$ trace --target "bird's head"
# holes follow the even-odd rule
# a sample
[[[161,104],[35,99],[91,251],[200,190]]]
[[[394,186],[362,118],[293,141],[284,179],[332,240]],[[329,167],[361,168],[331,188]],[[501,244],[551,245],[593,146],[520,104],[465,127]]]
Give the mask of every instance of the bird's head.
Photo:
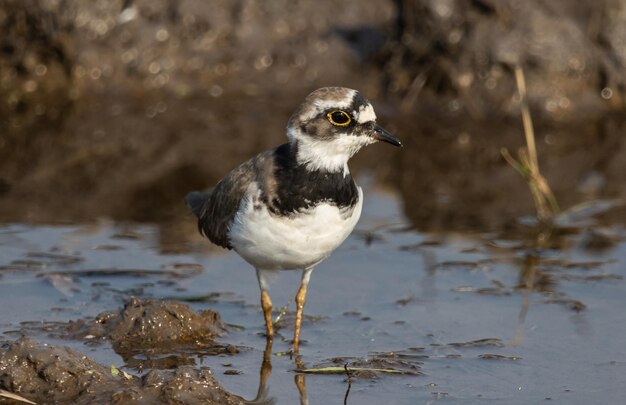
[[[300,106],[291,117],[288,123],[287,134],[291,144],[296,146],[297,153],[296,158],[299,164],[304,164],[311,170],[319,170],[331,172],[342,171],[348,174],[347,163],[348,159],[358,152],[362,147],[378,141],[384,141],[396,146],[402,146],[400,141],[376,123],[376,117],[372,104],[356,90],[339,87],[324,87],[316,90],[308,95]]]

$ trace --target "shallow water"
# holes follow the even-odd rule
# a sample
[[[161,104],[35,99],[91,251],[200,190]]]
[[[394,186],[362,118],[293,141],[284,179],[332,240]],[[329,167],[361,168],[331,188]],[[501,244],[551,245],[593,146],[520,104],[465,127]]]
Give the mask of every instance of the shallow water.
[[[410,229],[398,196],[366,182],[363,216],[354,234],[313,272],[306,308],[301,359],[306,368],[327,363],[338,356],[337,364],[371,358],[403,361],[389,365],[421,372],[417,375],[382,375],[348,379],[346,375],[309,375],[297,378],[295,360],[281,353],[289,349],[292,330],[290,323],[273,343],[267,395],[281,405],[308,401],[312,404],[342,403],[349,387],[348,404],[409,404],[434,402],[527,404],[552,400],[556,403],[619,403],[626,395],[626,284],[624,280],[626,257],[625,231],[620,227],[601,227],[589,218],[548,237],[549,243],[533,247],[527,240],[528,234],[514,232],[506,237],[494,234],[421,233]],[[3,307],[0,330],[7,341],[25,332],[48,343],[61,343],[78,349],[104,365],[124,366],[124,360],[106,343],[94,344],[62,339],[55,334],[55,322],[80,319],[118,308],[130,296],[184,299],[195,309],[216,309],[231,329],[221,340],[240,347],[240,354],[202,357],[174,352],[175,363],[189,362],[210,366],[225,389],[252,400],[257,394],[265,344],[257,283],[252,268],[235,254],[214,249],[205,244],[187,246],[187,253],[166,254],[158,226],[103,223],[92,225],[42,226],[15,224],[0,227],[0,303]],[[282,272],[270,289],[275,309],[287,303],[298,287],[300,272]],[[611,242],[598,247],[589,242],[598,232]],[[128,366],[124,370],[137,374],[142,371]]]

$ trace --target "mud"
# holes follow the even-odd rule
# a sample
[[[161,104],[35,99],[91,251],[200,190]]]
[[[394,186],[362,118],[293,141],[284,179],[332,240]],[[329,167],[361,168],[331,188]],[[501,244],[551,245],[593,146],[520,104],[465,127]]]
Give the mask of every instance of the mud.
[[[226,331],[218,313],[208,310],[197,313],[184,304],[175,302],[133,298],[120,310],[101,313],[91,322],[77,322],[67,328],[67,332],[74,338],[84,338],[88,335],[92,338],[107,338],[116,344],[135,348],[159,346],[165,344],[177,344],[195,341],[212,340]]]
[[[203,402],[221,404],[240,403],[236,398],[223,392],[208,369],[194,367],[195,361],[191,358],[194,354],[211,355],[230,355],[238,353],[237,347],[220,343],[215,340],[226,333],[226,328],[217,312],[209,310],[195,312],[186,305],[178,302],[132,298],[120,309],[99,314],[95,319],[32,325],[23,324],[23,332],[30,333],[45,332],[58,338],[80,340],[92,348],[106,340],[125,362],[124,368],[149,371],[143,377],[139,378],[114,367],[108,369],[83,354],[62,346],[42,345],[32,339],[24,338],[4,345],[0,364],[2,388],[40,403],[124,403],[139,404],[162,403],[198,403]],[[170,373],[166,369],[177,369]]]
[[[151,371],[141,378],[98,364],[83,354],[63,346],[41,344],[32,339],[25,337],[11,343],[3,344],[0,350],[0,387],[10,392],[18,394],[32,401],[42,404],[92,404],[96,403],[129,404],[178,404],[201,403],[220,405],[242,404],[240,399],[223,391],[209,370],[205,368],[181,367],[174,371]],[[1,399],[1,403],[20,403]]]
[[[237,347],[216,342],[216,338],[224,334],[226,329],[217,312],[209,310],[195,312],[186,305],[178,302],[133,298],[119,310],[101,313],[92,320],[71,322],[62,333],[64,338],[81,339],[92,345],[101,340],[108,340],[114,349],[124,360],[128,367],[140,369],[170,369],[182,365],[193,365],[194,361],[189,358],[194,354],[213,355],[229,355],[238,353]]]

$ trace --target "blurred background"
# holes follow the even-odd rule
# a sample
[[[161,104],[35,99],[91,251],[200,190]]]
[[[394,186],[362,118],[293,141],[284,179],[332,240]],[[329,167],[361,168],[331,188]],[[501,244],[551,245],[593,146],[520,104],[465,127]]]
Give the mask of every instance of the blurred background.
[[[626,150],[624,146],[626,79],[626,0],[577,1],[451,0],[276,1],[176,0],[0,0],[0,221],[46,223],[90,221],[99,218],[155,222],[169,229],[168,238],[195,237],[193,221],[180,220],[187,212],[181,199],[190,190],[210,187],[234,166],[261,151],[285,141],[285,122],[306,94],[318,87],[332,85],[357,88],[374,103],[380,123],[402,139],[406,147],[400,151],[377,144],[360,153],[352,163],[354,173],[370,173],[379,184],[399,192],[405,213],[418,230],[498,230],[522,215],[534,213],[533,200],[524,181],[501,157],[501,147],[514,151],[525,143],[513,67],[518,64],[526,75],[531,113],[535,122],[540,166],[563,208],[588,199],[626,197]],[[612,221],[625,221],[624,211],[612,211]],[[186,222],[184,230],[174,231],[179,222]]]

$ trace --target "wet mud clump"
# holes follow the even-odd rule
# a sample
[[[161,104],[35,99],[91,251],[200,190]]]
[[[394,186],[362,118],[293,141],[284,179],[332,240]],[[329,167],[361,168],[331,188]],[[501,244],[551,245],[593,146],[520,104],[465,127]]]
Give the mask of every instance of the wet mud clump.
[[[80,353],[66,347],[43,345],[29,338],[21,338],[17,341],[0,346],[0,389],[15,393],[37,403],[70,403],[79,405],[101,403],[136,404],[172,404],[195,403],[228,405],[242,403],[238,398],[224,391],[206,368],[197,369],[188,367],[182,367],[174,371],[151,371],[141,378],[99,364]]]
[[[78,322],[69,328],[75,338],[89,336],[100,338],[105,337],[118,344],[130,347],[159,346],[170,343],[181,343],[202,340],[210,340],[226,331],[218,313],[210,310],[195,312],[186,305],[179,302],[132,298],[124,306],[121,310],[104,312],[99,315],[91,322]]]
[[[69,324],[64,335],[73,339],[85,339],[95,343],[102,340],[109,340],[117,353],[127,362],[128,367],[173,368],[194,363],[190,356],[194,354],[206,355],[233,354],[237,352],[236,347],[219,343],[216,338],[226,332],[225,327],[218,313],[210,310],[195,312],[185,304],[171,301],[131,298],[121,310],[103,312],[92,320],[82,320]]]

